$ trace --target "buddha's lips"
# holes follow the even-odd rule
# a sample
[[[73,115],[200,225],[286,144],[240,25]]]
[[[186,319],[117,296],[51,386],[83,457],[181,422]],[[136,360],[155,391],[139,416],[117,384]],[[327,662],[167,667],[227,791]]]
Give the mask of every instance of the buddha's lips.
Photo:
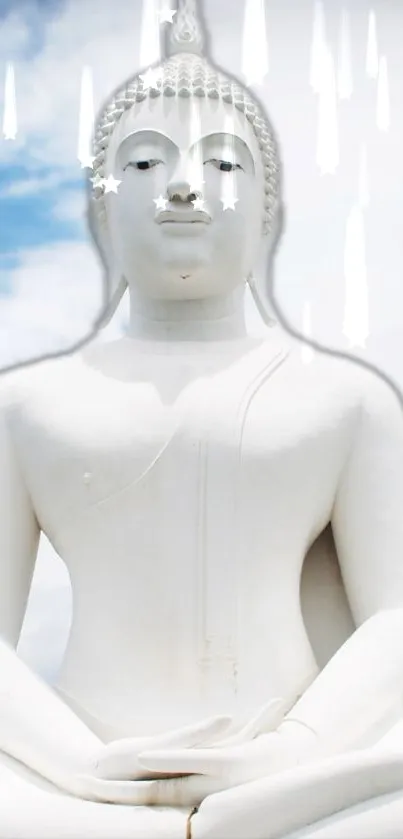
[[[206,213],[200,210],[195,210],[191,211],[162,211],[155,219],[157,223],[173,222],[188,223],[202,222],[207,223],[211,223],[211,217]]]

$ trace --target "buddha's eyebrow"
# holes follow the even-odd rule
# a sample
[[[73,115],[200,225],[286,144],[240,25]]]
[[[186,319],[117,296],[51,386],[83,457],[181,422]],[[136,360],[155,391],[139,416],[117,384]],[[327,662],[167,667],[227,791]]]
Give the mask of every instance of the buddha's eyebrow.
[[[123,141],[118,151],[119,154],[129,153],[140,145],[148,143],[162,145],[168,141],[173,147],[178,148],[172,138],[161,132],[154,130],[138,130],[140,131],[134,132]],[[236,135],[222,132],[201,135],[193,144],[194,145],[200,142],[207,142],[211,145],[214,141],[226,145],[228,149],[238,149],[247,154],[253,159],[251,152],[246,142],[241,138]]]

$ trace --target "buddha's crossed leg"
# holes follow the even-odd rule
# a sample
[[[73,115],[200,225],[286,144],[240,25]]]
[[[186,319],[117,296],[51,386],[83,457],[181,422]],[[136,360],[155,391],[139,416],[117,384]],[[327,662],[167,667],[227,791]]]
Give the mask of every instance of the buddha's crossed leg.
[[[378,746],[323,759],[213,795],[204,801],[192,820],[192,839],[294,839],[382,839],[403,839],[403,723],[398,723]]]
[[[311,826],[288,835],[283,839],[402,839],[403,833],[403,790],[399,792],[383,795],[340,812]]]
[[[85,839],[185,839],[189,809],[132,806],[98,803],[69,796],[4,754],[0,752],[0,839]]]
[[[350,807],[345,792],[347,783],[351,785],[350,802],[365,797],[367,771],[350,777],[352,763],[347,760],[345,778],[340,774],[341,762],[338,758],[334,767],[332,788],[319,781],[323,772],[331,777],[329,761],[321,762],[315,767],[290,773],[248,785],[250,792],[254,786],[258,791],[254,806],[249,794],[235,814],[229,800],[221,802],[222,812],[230,815],[230,819],[203,817],[203,805],[191,821],[191,836],[197,839],[244,839],[257,836],[261,839],[381,839],[401,839],[403,822],[403,782],[401,790],[375,797]],[[86,839],[156,839],[186,839],[189,808],[166,808],[105,804],[82,800],[65,794],[6,755],[0,753],[0,839]],[[382,767],[379,766],[379,790],[388,785],[389,780],[396,784],[396,765],[391,776],[382,778]],[[227,791],[242,800],[241,788]],[[327,817],[317,820],[316,816],[325,814],[327,809]],[[337,807],[337,793],[341,799]],[[263,796],[265,784],[267,795]],[[310,821],[310,826],[301,828]]]

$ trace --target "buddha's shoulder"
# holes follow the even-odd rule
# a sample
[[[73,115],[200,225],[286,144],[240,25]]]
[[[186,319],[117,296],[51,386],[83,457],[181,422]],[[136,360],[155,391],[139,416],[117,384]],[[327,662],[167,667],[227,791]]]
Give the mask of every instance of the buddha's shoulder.
[[[294,394],[306,399],[310,396],[336,404],[347,411],[363,408],[369,413],[384,411],[402,415],[403,400],[398,387],[374,366],[348,356],[324,351],[315,351],[308,360],[301,354],[301,348],[292,347],[289,352],[284,372],[288,388],[293,390]]]
[[[83,366],[81,356],[77,353],[69,355],[62,356],[15,368],[0,375],[0,413],[5,416],[20,408],[29,412],[30,406],[42,400],[49,401],[55,401],[61,391],[65,392],[77,385],[82,377]]]

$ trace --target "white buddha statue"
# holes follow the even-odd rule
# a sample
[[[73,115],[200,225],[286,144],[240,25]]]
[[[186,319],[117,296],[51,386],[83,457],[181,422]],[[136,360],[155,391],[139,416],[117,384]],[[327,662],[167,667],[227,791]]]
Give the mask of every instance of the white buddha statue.
[[[281,207],[278,151],[269,122],[247,91],[214,69],[202,55],[202,29],[191,0],[180,3],[156,89],[135,78],[113,97],[100,119],[96,135],[95,188],[89,200],[110,283],[109,318],[127,286],[131,304],[130,333],[111,344],[93,341],[79,352],[2,375],[1,390],[0,459],[0,839],[267,839],[364,839],[400,836],[403,812],[403,421],[400,399],[387,383],[363,365],[319,352],[308,366],[286,334],[269,320],[265,339],[248,334],[244,316],[244,291],[248,280],[263,315],[266,302],[251,278],[262,249],[274,241]],[[51,689],[29,670],[15,652],[24,615],[41,531],[45,533],[67,565],[73,587],[73,617],[70,639],[57,684]],[[104,190],[110,176],[121,182],[116,192]]]

